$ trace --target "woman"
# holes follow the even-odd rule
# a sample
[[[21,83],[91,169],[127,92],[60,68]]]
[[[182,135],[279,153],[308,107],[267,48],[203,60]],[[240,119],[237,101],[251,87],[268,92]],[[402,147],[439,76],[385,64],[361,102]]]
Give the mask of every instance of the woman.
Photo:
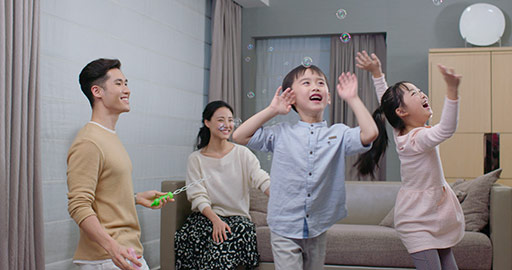
[[[229,139],[234,128],[233,111],[229,104],[222,101],[213,101],[207,105],[203,112],[203,124],[197,137],[197,150],[188,157],[186,184],[205,179],[202,183],[190,187],[187,191],[187,198],[191,203],[193,212],[175,236],[176,252],[176,269],[236,269],[239,265],[251,270],[259,265],[259,256],[257,249],[255,226],[250,220],[249,211],[249,192],[251,186],[259,189],[269,195],[270,178],[268,174],[260,168],[259,161],[252,152],[245,147],[231,143]]]

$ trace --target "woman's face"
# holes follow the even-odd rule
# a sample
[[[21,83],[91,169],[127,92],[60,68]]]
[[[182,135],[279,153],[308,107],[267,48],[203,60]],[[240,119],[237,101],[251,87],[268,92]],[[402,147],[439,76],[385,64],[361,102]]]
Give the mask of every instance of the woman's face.
[[[210,120],[205,120],[205,125],[210,129],[210,133],[212,137],[214,136],[223,139],[228,139],[233,131],[234,127],[234,123],[233,116],[232,112],[226,107],[221,107],[216,110],[212,116]]]

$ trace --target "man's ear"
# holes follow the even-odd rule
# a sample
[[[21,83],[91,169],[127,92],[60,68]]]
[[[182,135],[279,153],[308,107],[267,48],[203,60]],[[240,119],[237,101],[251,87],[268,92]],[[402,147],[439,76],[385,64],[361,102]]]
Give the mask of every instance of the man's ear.
[[[102,89],[101,87],[97,85],[93,85],[91,88],[91,92],[93,96],[97,98],[101,98],[102,96]]]
[[[400,117],[404,117],[408,115],[408,112],[404,109],[402,107],[398,107],[397,109],[396,107],[395,113]]]

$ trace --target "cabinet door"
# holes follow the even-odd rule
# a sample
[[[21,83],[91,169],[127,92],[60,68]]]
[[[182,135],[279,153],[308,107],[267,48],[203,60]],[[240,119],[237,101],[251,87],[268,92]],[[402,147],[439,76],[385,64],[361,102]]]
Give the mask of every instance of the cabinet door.
[[[490,52],[470,53],[431,53],[429,56],[429,97],[433,112],[431,124],[435,124],[439,122],[446,93],[446,85],[443,78],[438,69],[437,64],[442,64],[446,66],[454,68],[457,73],[463,76],[461,84],[459,88],[460,106],[459,121],[457,132],[480,132],[482,133],[491,132],[491,83],[490,79],[491,75],[491,64],[490,66],[491,57]]]
[[[512,133],[512,77],[512,52],[493,52],[492,56],[492,128],[493,132],[499,132],[497,133],[505,132]],[[508,151],[512,151],[510,147]]]
[[[462,134],[456,133],[448,140],[440,144],[439,149],[444,172],[446,178],[462,178],[469,179],[477,177],[483,174],[484,170],[484,133],[470,133]]]

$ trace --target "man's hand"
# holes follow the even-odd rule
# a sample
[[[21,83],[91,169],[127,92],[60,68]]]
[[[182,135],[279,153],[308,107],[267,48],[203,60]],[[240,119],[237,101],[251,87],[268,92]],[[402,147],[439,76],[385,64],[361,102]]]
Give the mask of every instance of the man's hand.
[[[153,203],[154,199],[158,198],[167,194],[159,191],[153,190],[149,190],[151,191],[146,191],[137,193],[136,196],[136,204],[139,204],[145,207],[153,209],[159,209],[163,207],[166,203],[175,201],[174,200],[174,199],[163,198],[160,200],[160,204],[156,206],[151,206],[152,202]]]

